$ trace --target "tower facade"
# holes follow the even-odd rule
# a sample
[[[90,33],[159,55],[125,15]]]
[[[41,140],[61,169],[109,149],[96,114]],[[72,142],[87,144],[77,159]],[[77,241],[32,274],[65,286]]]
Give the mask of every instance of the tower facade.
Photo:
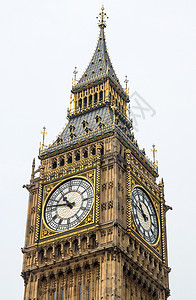
[[[170,270],[168,266],[167,255],[166,226],[166,214],[167,208],[164,197],[164,185],[163,180],[157,185],[158,169],[145,155],[145,151],[140,149],[134,137],[131,120],[127,111],[129,100],[128,91],[123,89],[116,75],[107,50],[104,30],[106,26],[104,9],[102,8],[99,23],[100,30],[97,45],[92,58],[86,70],[78,82],[75,78],[72,88],[68,113],[68,124],[52,145],[41,147],[39,155],[40,167],[35,171],[35,161],[33,161],[31,179],[29,184],[25,186],[29,192],[29,199],[25,243],[23,250],[23,266],[22,275],[25,283],[24,300],[68,300],[132,299],[136,300],[167,299],[169,295],[168,274]]]

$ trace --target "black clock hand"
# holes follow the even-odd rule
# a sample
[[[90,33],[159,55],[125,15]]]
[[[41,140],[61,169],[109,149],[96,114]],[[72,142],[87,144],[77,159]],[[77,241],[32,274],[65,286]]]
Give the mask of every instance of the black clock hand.
[[[72,209],[75,204],[75,202],[69,202],[67,199],[67,197],[65,197],[64,196],[63,201],[66,201],[67,206],[71,209]]]
[[[139,206],[142,213],[143,215],[144,213],[141,203],[139,201]]]
[[[75,204],[75,202],[72,203],[67,201],[67,205],[71,210]]]
[[[139,203],[139,208],[137,205],[137,207],[140,211],[146,223],[147,220],[148,222],[148,218],[144,212],[142,206],[140,202]]]
[[[68,206],[67,203],[62,203],[64,204],[51,205],[46,206],[48,207],[55,207],[64,206]]]
[[[142,208],[141,208],[136,204],[133,205],[143,214],[144,213]]]
[[[63,198],[63,201],[65,201],[67,206],[71,209],[72,209],[75,204],[75,202],[70,202],[67,200],[67,196],[66,198],[62,192],[61,190],[60,192]]]
[[[51,206],[48,205],[47,207],[54,207],[67,206],[71,209],[72,209],[75,204],[75,202],[71,203],[72,202],[67,202],[66,200],[66,203],[54,205],[49,205]]]

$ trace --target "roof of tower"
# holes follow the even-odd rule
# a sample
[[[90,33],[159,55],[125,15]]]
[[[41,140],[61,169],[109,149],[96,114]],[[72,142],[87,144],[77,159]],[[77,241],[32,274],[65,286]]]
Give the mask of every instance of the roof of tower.
[[[74,90],[84,85],[94,81],[97,80],[104,78],[109,77],[118,85],[122,88],[115,72],[108,53],[105,36],[104,29],[106,26],[106,21],[105,23],[106,14],[104,13],[104,9],[102,6],[102,12],[100,13],[100,17],[99,24],[100,30],[97,45],[95,51],[89,64],[81,78],[73,88],[73,90]]]

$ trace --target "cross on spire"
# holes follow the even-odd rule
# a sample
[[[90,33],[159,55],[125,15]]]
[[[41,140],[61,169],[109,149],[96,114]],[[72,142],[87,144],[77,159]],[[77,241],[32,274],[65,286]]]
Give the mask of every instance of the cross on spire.
[[[74,85],[76,85],[76,80],[77,82],[76,78],[78,71],[77,72],[77,68],[76,65],[73,72],[74,76]]]
[[[124,80],[125,85],[126,93],[128,93],[128,83],[129,81],[126,74],[125,78],[125,82]]]
[[[150,150],[153,152],[153,163],[155,167],[156,165],[156,156],[155,158],[157,150],[155,149],[155,145],[154,144],[152,145],[153,149]]]
[[[47,135],[46,129],[45,125],[43,128],[43,131],[41,131],[42,136],[43,134],[42,148],[43,150],[45,139],[46,134]]]
[[[108,19],[108,17],[106,13],[104,11],[105,9],[103,5],[102,4],[101,12],[97,17],[98,20],[99,18],[98,26],[101,28],[105,28],[106,26],[106,19]]]

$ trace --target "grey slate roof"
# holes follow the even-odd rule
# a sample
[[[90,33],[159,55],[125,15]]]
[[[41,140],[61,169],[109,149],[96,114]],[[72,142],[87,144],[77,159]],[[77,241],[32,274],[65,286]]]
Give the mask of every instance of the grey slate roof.
[[[95,51],[91,60],[85,72],[80,79],[75,87],[76,88],[86,81],[90,81],[99,77],[106,74],[111,75],[113,79],[117,82],[117,77],[113,68],[107,49],[105,35],[103,26],[102,28],[101,26],[98,41]]]
[[[82,141],[88,138],[96,137],[100,134],[110,132],[114,129],[115,125],[113,123],[113,113],[112,109],[108,106],[104,106],[96,109],[92,111],[87,112],[84,114],[76,116],[70,120],[61,134],[59,135],[57,139],[53,144],[48,146],[42,153],[43,156],[46,152],[49,153],[67,146],[77,143],[78,141]],[[87,134],[84,129],[82,124],[84,120],[86,121],[90,130]],[[118,123],[118,127],[124,131],[125,125],[123,121],[119,119]],[[75,136],[72,140],[70,137],[70,125],[73,125],[74,129],[73,132]],[[99,115],[101,122],[96,123],[96,116]],[[127,126],[126,129],[127,133],[131,133],[130,129]],[[99,126],[100,123],[105,125],[100,129]],[[61,140],[60,144],[57,140]]]
[[[96,137],[102,134],[116,130],[125,140],[140,156],[142,155],[144,160],[146,160],[151,167],[157,172],[157,167],[155,167],[151,161],[140,152],[139,148],[135,146],[131,139],[131,131],[119,117],[118,122],[118,127],[117,124],[113,124],[113,113],[112,109],[108,106],[103,106],[105,107],[98,108],[92,111],[90,111],[82,115],[78,115],[71,119],[63,131],[58,138],[53,144],[42,150],[40,150],[40,156],[57,151],[64,148],[75,144],[79,141],[83,141],[87,138],[91,138]],[[98,128],[98,124],[95,119],[97,114],[101,117],[101,121],[105,126],[100,131]],[[91,130],[88,134],[86,134],[81,122],[85,119],[88,125]],[[69,128],[72,123],[74,127],[75,138],[70,139],[69,132]],[[61,142],[59,143],[57,142],[60,137]]]
[[[76,137],[82,137],[85,133],[82,123],[85,118],[86,122],[87,120],[88,126],[91,130],[89,134],[92,134],[99,129],[95,119],[95,118],[98,113],[100,117],[105,126],[113,125],[112,124],[112,120],[109,107],[102,107],[90,112],[88,112],[85,114],[77,116],[69,121],[68,125],[66,127],[63,132],[62,131],[61,137],[63,140],[67,140],[69,137],[69,127],[71,123],[75,128],[74,131]],[[88,134],[85,135],[88,136]]]

